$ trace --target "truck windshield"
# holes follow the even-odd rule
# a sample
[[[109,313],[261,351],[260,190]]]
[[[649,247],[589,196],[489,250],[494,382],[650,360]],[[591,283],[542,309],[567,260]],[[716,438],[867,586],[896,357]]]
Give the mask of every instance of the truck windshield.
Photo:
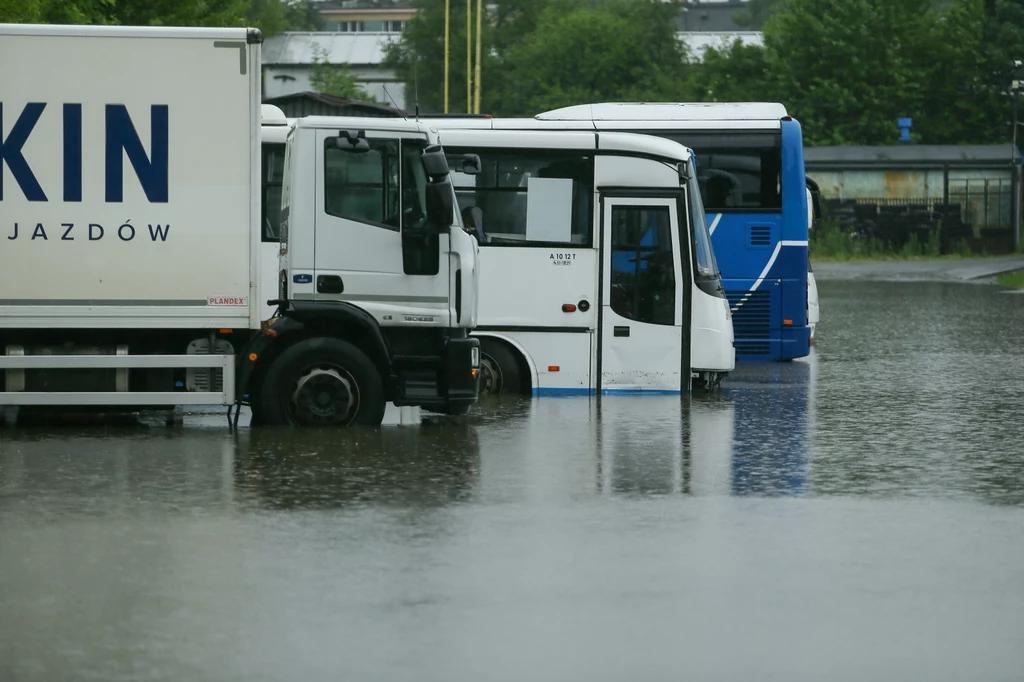
[[[695,253],[696,267],[695,278],[701,280],[713,279],[720,276],[715,256],[711,243],[711,236],[707,223],[705,211],[694,166],[690,164],[690,178],[687,182],[687,190]]]

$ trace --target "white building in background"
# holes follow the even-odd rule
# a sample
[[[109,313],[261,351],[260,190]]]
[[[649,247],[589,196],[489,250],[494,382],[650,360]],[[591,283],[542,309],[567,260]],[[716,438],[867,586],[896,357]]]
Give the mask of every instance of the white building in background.
[[[325,52],[326,61],[333,65],[347,65],[362,87],[379,101],[401,109],[405,109],[405,86],[397,80],[393,70],[383,67],[386,46],[400,37],[400,33],[340,32],[287,32],[266,39],[262,47],[264,99],[268,99],[313,90],[310,80],[316,54],[314,46],[319,45]]]
[[[705,50],[710,47],[718,49],[725,49],[738,39],[744,45],[763,46],[763,34],[758,31],[681,31],[676,34],[680,40],[686,44],[689,49],[691,57],[701,62]]]

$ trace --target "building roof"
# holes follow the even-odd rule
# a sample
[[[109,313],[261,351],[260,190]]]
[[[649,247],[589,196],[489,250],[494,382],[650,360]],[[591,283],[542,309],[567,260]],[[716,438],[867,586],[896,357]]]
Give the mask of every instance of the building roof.
[[[313,63],[314,45],[318,44],[326,50],[328,63],[373,66],[381,64],[385,56],[385,47],[399,38],[401,34],[391,33],[369,33],[286,32],[266,39],[262,47],[262,62],[264,66],[300,65],[309,65]]]
[[[733,14],[738,10],[743,9],[746,4],[745,0],[700,0],[686,4],[677,19],[677,27],[683,31],[734,31],[743,29],[733,19]]]
[[[296,102],[304,102],[322,105],[316,111],[303,112],[302,115],[322,115],[329,110],[337,110],[337,115],[385,117],[404,117],[408,114],[402,110],[391,107],[358,100],[338,97],[313,91],[305,91],[276,97],[264,99],[263,104],[273,105],[283,109]]]
[[[931,167],[938,168],[946,166],[986,168],[1010,166],[1012,157],[1020,164],[1020,152],[1011,157],[1011,144],[993,145],[927,145],[905,144],[885,146],[835,146],[809,147],[804,150],[805,167],[809,170],[868,168],[876,169],[915,168]]]

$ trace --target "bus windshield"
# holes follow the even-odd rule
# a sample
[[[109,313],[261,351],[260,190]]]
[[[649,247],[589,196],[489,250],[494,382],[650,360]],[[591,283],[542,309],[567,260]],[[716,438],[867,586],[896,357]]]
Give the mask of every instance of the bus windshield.
[[[702,200],[701,194],[693,165],[690,165],[690,178],[687,185],[688,202],[695,250],[696,270],[695,274],[697,279],[704,280],[711,279],[720,276],[717,263],[711,243],[711,237]]]

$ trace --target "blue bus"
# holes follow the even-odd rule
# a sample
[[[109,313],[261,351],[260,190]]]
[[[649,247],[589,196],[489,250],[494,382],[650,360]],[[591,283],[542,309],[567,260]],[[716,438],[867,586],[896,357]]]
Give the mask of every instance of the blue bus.
[[[808,196],[818,204],[817,186],[808,185],[804,164],[801,126],[780,103],[602,103],[573,106],[538,114],[538,121],[559,121],[568,128],[645,133],[669,138],[690,147],[696,155],[700,185],[715,254],[732,313],[737,362],[784,361],[808,356],[812,330],[808,312],[808,235],[810,210]]]

